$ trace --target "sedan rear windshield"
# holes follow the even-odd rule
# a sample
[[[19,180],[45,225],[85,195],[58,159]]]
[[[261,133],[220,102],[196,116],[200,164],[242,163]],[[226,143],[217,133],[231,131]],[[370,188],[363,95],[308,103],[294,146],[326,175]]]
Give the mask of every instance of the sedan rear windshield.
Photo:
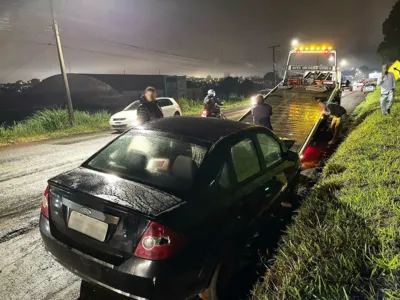
[[[181,191],[189,189],[200,166],[207,151],[207,149],[198,145],[183,141],[161,136],[137,134],[131,132],[120,137],[85,164],[89,167],[102,172],[111,173],[139,182],[152,186],[174,191]]]

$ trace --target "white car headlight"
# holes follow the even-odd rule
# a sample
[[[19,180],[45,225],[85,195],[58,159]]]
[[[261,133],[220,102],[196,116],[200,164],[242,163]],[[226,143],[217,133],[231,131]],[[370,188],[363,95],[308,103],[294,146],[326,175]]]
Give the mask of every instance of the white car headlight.
[[[256,96],[252,96],[251,99],[252,104],[256,104]]]

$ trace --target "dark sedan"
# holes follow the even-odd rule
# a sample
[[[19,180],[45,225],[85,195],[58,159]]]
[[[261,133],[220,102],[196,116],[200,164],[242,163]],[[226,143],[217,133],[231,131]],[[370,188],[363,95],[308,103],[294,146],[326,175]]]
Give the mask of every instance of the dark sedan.
[[[182,117],[162,119],[133,129],[120,136],[91,157],[78,168],[50,179],[42,201],[40,221],[40,230],[46,249],[58,262],[83,279],[80,293],[89,285],[99,286],[135,299],[187,299],[201,294],[203,298],[212,299],[223,298],[227,272],[241,251],[254,235],[261,220],[269,211],[294,195],[297,184],[300,165],[299,156],[288,149],[284,142],[267,129],[238,122],[208,118],[191,118]]]

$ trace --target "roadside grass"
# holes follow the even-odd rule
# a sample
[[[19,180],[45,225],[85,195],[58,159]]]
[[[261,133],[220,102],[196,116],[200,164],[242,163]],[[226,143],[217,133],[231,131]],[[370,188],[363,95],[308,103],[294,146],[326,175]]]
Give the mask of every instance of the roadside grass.
[[[321,179],[303,203],[293,224],[288,227],[286,234],[281,240],[274,259],[268,263],[269,268],[262,283],[257,284],[253,291],[253,299],[376,299],[380,296],[384,299],[400,299],[400,132],[400,94],[396,94],[396,102],[390,115],[382,116],[379,107],[379,90],[370,95],[355,111],[352,117],[352,131],[325,166]]]
[[[351,116],[351,126],[354,127],[360,124],[365,118],[371,114],[376,110],[380,109],[380,104],[379,100],[380,94],[380,90],[378,87],[373,93],[369,93],[367,96],[365,101],[360,105],[356,108]]]
[[[37,112],[30,118],[24,121],[16,123],[14,125],[7,127],[0,126],[0,145],[40,140],[70,135],[100,131],[107,129],[109,125],[110,114],[106,111],[102,111],[94,113],[90,113],[83,111],[75,111],[75,117],[76,125],[72,127],[69,125],[68,118],[68,112],[64,109],[46,109]]]
[[[71,127],[68,121],[68,112],[64,109],[47,109],[37,112],[31,117],[24,121],[18,122],[11,126],[0,126],[0,146],[16,143],[35,141],[84,133],[90,133],[109,129],[109,121],[111,114],[105,111],[100,111],[95,113],[91,113],[84,111],[75,111],[75,118],[76,122],[75,126]],[[178,99],[177,101],[181,107],[183,115],[196,116],[200,116],[203,109],[203,105],[202,101],[196,101],[188,99]],[[242,107],[250,105],[250,99],[230,99],[224,103],[223,109],[230,109],[238,107]]]

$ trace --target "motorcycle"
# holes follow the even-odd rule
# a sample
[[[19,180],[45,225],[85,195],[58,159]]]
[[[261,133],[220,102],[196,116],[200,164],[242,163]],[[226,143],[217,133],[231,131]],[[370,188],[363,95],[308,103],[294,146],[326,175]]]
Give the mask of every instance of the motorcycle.
[[[222,104],[224,103],[219,103],[219,105],[216,105],[218,112],[210,112],[209,110],[205,109],[202,111],[201,116],[201,117],[210,118],[215,118],[225,120],[227,120],[227,118],[221,111],[220,106],[224,105]]]

